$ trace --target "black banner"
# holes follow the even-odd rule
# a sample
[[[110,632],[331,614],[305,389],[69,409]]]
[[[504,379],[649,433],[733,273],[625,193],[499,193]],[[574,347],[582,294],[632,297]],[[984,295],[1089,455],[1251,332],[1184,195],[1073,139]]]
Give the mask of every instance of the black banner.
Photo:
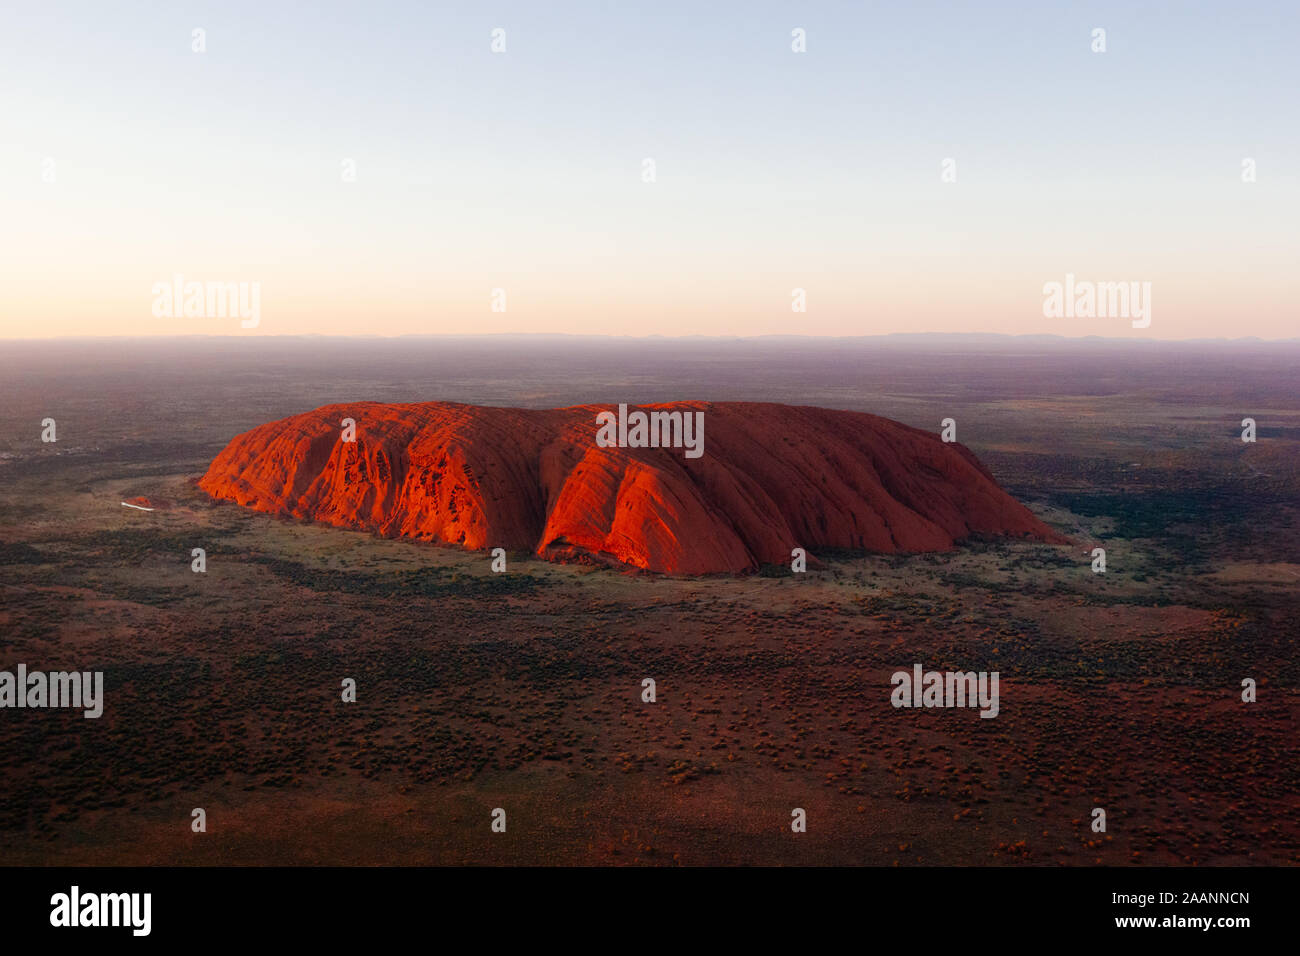
[[[1045,939],[1132,938],[1140,945],[1180,945],[1195,937],[1230,946],[1256,932],[1279,934],[1289,922],[1286,911],[1297,887],[1295,869],[1099,868],[1095,869],[921,868],[689,870],[673,874],[636,869],[216,868],[51,869],[0,870],[7,913],[6,937],[165,943],[363,941],[393,934],[463,931],[474,927],[493,933],[553,933],[557,941],[600,928],[662,938],[674,936],[681,920],[723,922],[740,935],[786,924],[795,933],[810,919],[844,921],[865,934],[938,934],[945,943],[1026,932]]]

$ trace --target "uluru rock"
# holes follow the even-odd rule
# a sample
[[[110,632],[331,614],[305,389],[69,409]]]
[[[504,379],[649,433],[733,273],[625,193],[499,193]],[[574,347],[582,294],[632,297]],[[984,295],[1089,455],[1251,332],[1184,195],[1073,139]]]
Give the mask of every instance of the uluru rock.
[[[792,548],[832,548],[892,552],[945,551],[972,534],[1063,540],[1001,489],[968,449],[916,428],[864,413],[764,403],[694,402],[641,406],[633,410],[703,416],[702,455],[689,458],[680,447],[601,447],[597,413],[618,411],[612,406],[585,405],[547,411],[432,403],[412,404],[359,403],[332,405],[257,427],[231,440],[198,483],[209,495],[254,509],[397,537],[455,544],[474,549],[529,550],[551,560],[608,563],[670,573],[748,572],[764,564],[789,564]],[[355,440],[345,442],[344,419],[355,421]]]

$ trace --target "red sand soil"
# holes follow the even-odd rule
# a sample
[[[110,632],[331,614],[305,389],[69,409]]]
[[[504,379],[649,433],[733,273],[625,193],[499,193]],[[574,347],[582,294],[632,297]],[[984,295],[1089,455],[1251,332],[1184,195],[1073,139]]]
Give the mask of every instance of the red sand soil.
[[[332,405],[255,428],[231,440],[198,483],[209,495],[261,511],[474,549],[530,550],[550,560],[619,564],[670,574],[747,573],[764,564],[788,564],[793,548],[835,548],[893,553],[947,550],[971,533],[1062,540],[1002,490],[969,450],[924,431],[870,414],[767,403],[693,402],[640,406],[640,410],[705,412],[704,455],[688,459],[680,448],[598,448],[596,414],[608,406],[585,405],[551,410],[528,410],[435,402],[414,404],[361,403]],[[356,421],[355,442],[342,441],[345,417]]]

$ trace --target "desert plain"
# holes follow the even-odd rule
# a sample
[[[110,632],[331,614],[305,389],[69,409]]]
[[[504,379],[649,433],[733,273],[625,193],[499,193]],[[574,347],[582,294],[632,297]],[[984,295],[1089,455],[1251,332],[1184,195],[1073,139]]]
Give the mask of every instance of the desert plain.
[[[104,671],[105,707],[99,720],[72,710],[0,710],[0,864],[953,865],[1295,864],[1300,861],[1300,665],[1300,345],[905,336],[858,340],[485,338],[81,340],[3,343],[0,359],[0,668]],[[691,400],[780,402],[869,412],[936,432],[945,417],[1000,485],[1070,543],[968,540],[949,552],[921,554],[823,553],[804,575],[777,564],[750,575],[679,576],[553,563],[516,551],[497,575],[487,554],[291,520],[212,500],[195,483],[235,434],[337,401],[451,401],[530,408]],[[999,672],[1001,701],[996,720],[969,709],[894,709],[889,675],[919,663],[927,669]],[[791,832],[792,809],[806,811],[807,832]],[[1244,417],[1256,419],[1257,441],[1241,441]],[[57,442],[40,441],[45,418],[57,422]],[[356,680],[356,703],[341,700],[343,679]],[[1106,573],[1093,573],[1095,547],[1106,549]],[[494,809],[506,810],[506,832],[491,830]],[[192,571],[192,549],[205,550],[206,571]],[[1094,808],[1106,810],[1106,832],[1092,830]],[[1256,681],[1256,701],[1242,702],[1244,678]],[[642,701],[643,679],[655,680],[656,702]],[[193,809],[205,810],[206,832],[191,829]]]

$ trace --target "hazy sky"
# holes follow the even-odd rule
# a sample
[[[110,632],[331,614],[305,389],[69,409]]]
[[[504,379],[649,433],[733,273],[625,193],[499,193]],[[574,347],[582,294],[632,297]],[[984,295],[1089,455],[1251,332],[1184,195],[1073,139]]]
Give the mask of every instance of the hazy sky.
[[[1300,286],[1300,3],[1152,3],[578,2],[42,2],[0,6],[0,338],[60,335],[525,332],[724,334],[968,331],[1175,338],[1300,335],[1296,304]],[[1043,286],[1070,273],[1079,281],[1151,282],[1151,327],[1136,331],[1127,317],[1045,317]],[[155,285],[181,274],[187,282],[259,283],[259,326],[216,315],[155,317]],[[791,311],[794,288],[806,289],[807,312]],[[806,53],[792,51],[794,29],[806,30]],[[1093,29],[1105,29],[1106,52],[1093,53]],[[492,53],[493,29],[504,29],[505,53]],[[505,312],[492,312],[493,289],[505,289]],[[1244,159],[1254,159],[1257,182],[1243,182]],[[195,28],[205,30],[206,52],[193,52]],[[956,183],[940,178],[947,158],[955,161]],[[655,182],[644,182],[644,159],[654,160]]]

